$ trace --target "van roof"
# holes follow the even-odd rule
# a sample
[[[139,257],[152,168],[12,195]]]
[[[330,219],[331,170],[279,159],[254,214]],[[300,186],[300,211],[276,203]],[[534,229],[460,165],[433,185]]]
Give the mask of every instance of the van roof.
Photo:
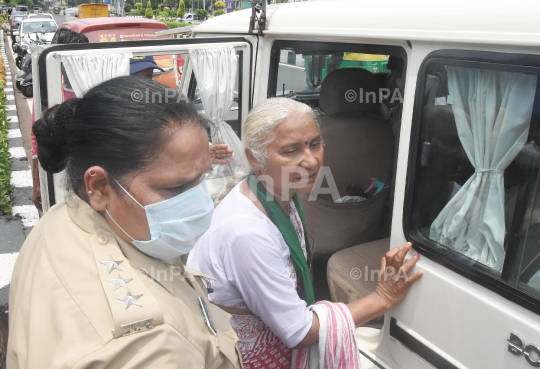
[[[267,9],[267,29],[265,33],[271,35],[329,35],[347,37],[359,37],[377,39],[391,39],[506,44],[511,45],[540,45],[540,23],[537,18],[540,13],[540,1],[518,0],[509,1],[503,0],[458,0],[448,3],[447,7],[434,6],[436,2],[421,0],[386,0],[370,7],[366,2],[355,0],[321,0],[271,5]],[[236,33],[247,34],[252,9],[245,9],[209,19],[194,29],[193,33]]]
[[[155,20],[136,18],[132,19],[128,18],[106,17],[99,17],[97,18],[90,18],[79,20],[74,20],[62,23],[58,28],[70,29],[78,33],[83,33],[97,30],[101,30],[121,28],[141,28],[164,29],[170,29],[163,23]]]

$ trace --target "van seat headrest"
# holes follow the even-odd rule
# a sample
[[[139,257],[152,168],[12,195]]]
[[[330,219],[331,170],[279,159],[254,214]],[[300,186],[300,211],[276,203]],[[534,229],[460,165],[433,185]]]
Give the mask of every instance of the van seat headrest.
[[[379,95],[380,83],[374,74],[362,68],[345,68],[333,71],[325,78],[322,84],[319,97],[320,109],[326,114],[330,116],[360,114],[370,113],[377,114],[380,108]]]

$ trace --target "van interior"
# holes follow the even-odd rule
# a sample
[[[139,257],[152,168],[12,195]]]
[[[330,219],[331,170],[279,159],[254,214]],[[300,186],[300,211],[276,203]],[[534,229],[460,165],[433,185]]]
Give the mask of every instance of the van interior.
[[[300,197],[308,227],[307,231],[312,249],[313,259],[312,269],[316,299],[348,303],[367,295],[375,290],[381,259],[390,248],[390,231],[394,181],[406,62],[405,51],[399,47],[305,42],[282,42],[275,45],[273,51],[274,68],[271,72],[268,95],[289,97],[308,104],[318,112],[325,149],[324,166],[329,168],[329,175],[323,179],[322,188],[328,188],[333,180],[339,193],[339,198],[322,192],[311,199],[307,193]],[[365,324],[372,327],[382,327],[382,317]]]

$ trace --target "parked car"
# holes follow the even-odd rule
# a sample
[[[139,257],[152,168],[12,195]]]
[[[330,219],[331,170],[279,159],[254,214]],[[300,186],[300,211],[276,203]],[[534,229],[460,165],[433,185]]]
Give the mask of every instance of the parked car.
[[[184,22],[194,24],[200,24],[201,22],[201,21],[197,19],[196,15],[195,15],[191,13],[187,13],[183,15],[185,16],[184,17],[176,19],[176,21],[180,22]]]
[[[42,43],[46,44],[50,44],[56,31],[59,28],[55,21],[51,19],[29,18],[30,19],[23,20],[20,27],[18,36],[16,40],[24,44],[30,44],[38,37]]]
[[[71,7],[73,8],[69,8],[65,9],[66,21],[69,21],[74,20],[78,18],[79,8],[77,7]]]
[[[50,14],[44,13],[40,13],[38,14],[30,14],[28,17],[28,19],[50,19],[54,20],[54,17]]]
[[[21,11],[22,13],[27,15],[29,13],[28,8],[27,6],[22,5],[18,5],[14,8],[18,11]]]
[[[11,12],[11,17],[9,20],[10,26],[11,24],[11,31],[16,30],[18,26],[16,27],[14,27],[15,20],[17,17],[19,22],[22,20],[20,19],[25,19],[29,17],[21,12],[12,11],[14,12]]]
[[[15,15],[17,16],[12,16],[11,27],[11,31],[12,47],[15,42],[16,42],[16,38],[19,34],[19,29],[21,22],[25,19],[27,19],[27,15]]]

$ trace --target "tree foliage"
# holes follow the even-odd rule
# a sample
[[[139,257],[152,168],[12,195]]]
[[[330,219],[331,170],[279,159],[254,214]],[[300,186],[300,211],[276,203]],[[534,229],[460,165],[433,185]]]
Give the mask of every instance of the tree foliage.
[[[226,8],[226,4],[223,1],[219,0],[215,2],[214,7],[216,9],[224,9]]]
[[[196,11],[197,16],[200,20],[204,20],[207,16],[208,14],[207,10],[203,9],[197,9],[197,13]]]
[[[224,14],[226,14],[226,11],[223,9],[218,9],[214,11],[214,15],[217,16]]]
[[[180,0],[177,16],[180,18],[183,18],[185,14],[185,4],[183,0]]]
[[[151,19],[153,18],[153,14],[151,2],[152,1],[148,0],[147,6],[146,10],[145,15],[146,18]]]
[[[135,3],[135,8],[138,9],[142,8],[143,6],[144,5],[140,2],[136,2],[138,3]]]

